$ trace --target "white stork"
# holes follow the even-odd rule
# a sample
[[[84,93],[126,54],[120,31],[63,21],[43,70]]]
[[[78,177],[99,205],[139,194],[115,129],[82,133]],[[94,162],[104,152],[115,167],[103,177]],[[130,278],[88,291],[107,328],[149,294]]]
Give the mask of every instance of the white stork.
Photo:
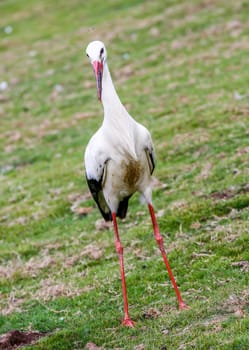
[[[151,136],[148,130],[131,117],[121,102],[114,87],[108,67],[107,62],[107,51],[102,41],[93,41],[87,46],[86,53],[92,65],[96,79],[97,87],[98,99],[102,102],[104,110],[104,119],[102,125],[90,140],[85,151],[85,164],[86,176],[89,188],[96,203],[102,215],[106,221],[113,221],[114,232],[115,236],[115,244],[119,259],[124,303],[124,319],[122,324],[133,328],[134,324],[129,315],[123,256],[123,248],[120,241],[116,217],[125,218],[127,211],[129,198],[137,191],[141,194],[148,206],[153,226],[155,238],[159,246],[160,250],[178,299],[180,309],[184,309],[188,307],[184,302],[178,289],[166,255],[163,243],[163,239],[160,234],[152,203],[152,191],[151,178],[155,165],[155,152]]]

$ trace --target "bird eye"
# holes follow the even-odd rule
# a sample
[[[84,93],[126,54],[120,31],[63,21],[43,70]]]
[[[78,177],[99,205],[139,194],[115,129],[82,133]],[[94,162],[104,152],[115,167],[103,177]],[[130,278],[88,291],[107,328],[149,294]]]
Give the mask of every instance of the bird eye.
[[[100,52],[100,56],[102,56],[104,52],[104,48],[101,48]]]

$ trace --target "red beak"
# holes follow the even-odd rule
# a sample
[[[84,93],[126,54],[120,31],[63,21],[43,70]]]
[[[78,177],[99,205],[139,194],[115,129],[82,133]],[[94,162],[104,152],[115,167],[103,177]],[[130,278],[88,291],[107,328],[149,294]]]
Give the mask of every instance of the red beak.
[[[102,89],[102,82],[103,70],[103,66],[102,62],[98,61],[95,61],[92,63],[95,75],[97,86],[98,99],[101,101]]]

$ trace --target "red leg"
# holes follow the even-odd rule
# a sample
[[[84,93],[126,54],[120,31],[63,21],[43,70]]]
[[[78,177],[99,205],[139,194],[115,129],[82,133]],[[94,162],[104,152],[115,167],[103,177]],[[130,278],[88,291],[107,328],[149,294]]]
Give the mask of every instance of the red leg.
[[[178,300],[179,305],[179,309],[188,309],[188,306],[184,303],[174,277],[167,258],[166,253],[163,242],[163,238],[160,234],[159,229],[152,204],[148,204],[149,209],[153,225],[154,233],[155,238],[159,246],[163,259],[167,269],[173,286]]]
[[[123,295],[124,305],[124,312],[125,316],[122,325],[130,327],[134,327],[134,323],[130,318],[128,310],[128,302],[126,288],[125,274],[124,269],[123,252],[123,248],[120,241],[118,230],[117,222],[115,213],[112,213],[113,222],[115,238],[115,244],[116,248],[119,258],[121,276],[122,284]]]

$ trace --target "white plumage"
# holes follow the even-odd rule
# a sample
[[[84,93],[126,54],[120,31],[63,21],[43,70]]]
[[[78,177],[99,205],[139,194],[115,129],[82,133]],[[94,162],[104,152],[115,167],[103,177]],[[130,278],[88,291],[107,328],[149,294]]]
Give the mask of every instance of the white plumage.
[[[180,308],[186,307],[182,300],[168,263],[163,245],[163,240],[160,235],[153,208],[151,195],[152,191],[151,182],[151,175],[154,169],[155,163],[155,155],[154,148],[151,136],[148,130],[132,118],[122,104],[115,90],[107,64],[107,53],[104,44],[100,41],[93,41],[88,46],[86,51],[94,70],[97,85],[98,97],[102,102],[104,110],[104,119],[102,125],[97,132],[93,135],[88,144],[85,153],[85,165],[87,182],[94,198],[105,220],[113,220],[116,248],[119,256],[123,291],[124,301],[125,317],[123,324],[129,326],[135,325],[131,320],[128,313],[128,303],[126,293],[126,288],[123,259],[123,249],[119,237],[116,217],[125,218],[129,199],[137,190],[147,202],[151,215],[155,237],[159,245],[167,268],[178,298]]]
[[[102,125],[98,131],[92,137],[85,151],[85,161],[86,175],[88,180],[96,180],[98,183],[101,179],[103,193],[107,206],[102,202],[97,204],[105,211],[118,212],[119,203],[137,191],[143,195],[148,203],[151,202],[151,186],[150,182],[151,174],[154,168],[155,157],[153,143],[149,131],[143,126],[135,121],[129,114],[121,102],[113,85],[106,58],[107,58],[106,50],[102,42],[96,41],[89,44],[87,48],[87,52],[91,60],[99,60],[100,49],[104,49],[101,59],[103,63],[102,84],[102,91],[101,98],[104,109],[104,120]]]

